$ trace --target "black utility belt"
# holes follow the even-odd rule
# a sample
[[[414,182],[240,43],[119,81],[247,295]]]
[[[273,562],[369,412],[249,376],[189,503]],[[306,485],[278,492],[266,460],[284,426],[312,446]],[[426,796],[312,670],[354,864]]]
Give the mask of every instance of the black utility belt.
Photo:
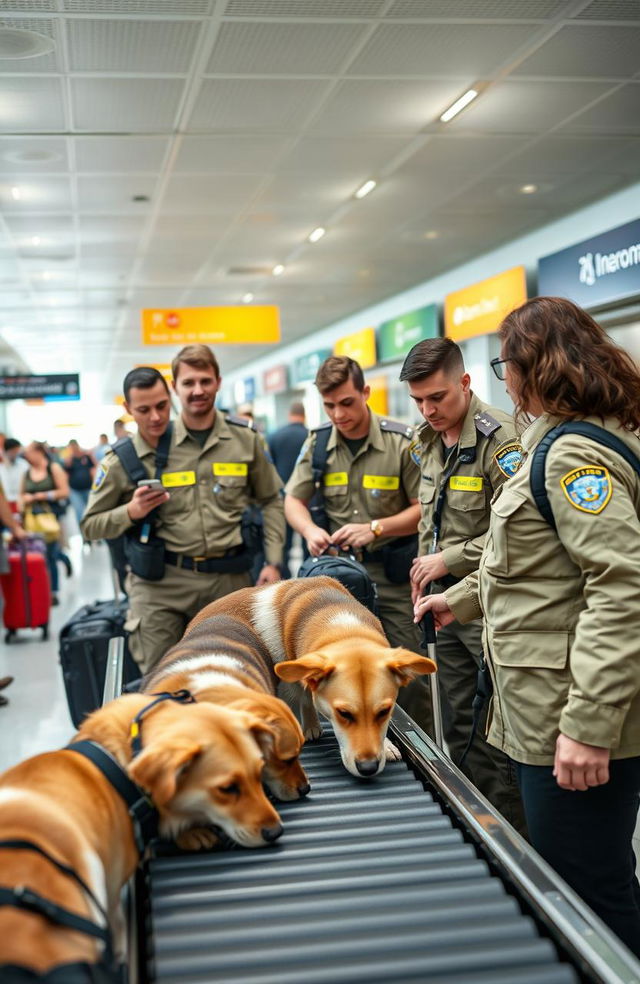
[[[165,563],[178,568],[192,571],[196,573],[240,573],[250,569],[253,559],[243,544],[231,548],[218,555],[206,557],[192,557],[175,553],[166,549],[164,555]]]
[[[437,586],[441,587],[445,590],[452,587],[460,582],[461,578],[456,577],[450,574],[446,574],[433,582],[434,586],[438,585]]]

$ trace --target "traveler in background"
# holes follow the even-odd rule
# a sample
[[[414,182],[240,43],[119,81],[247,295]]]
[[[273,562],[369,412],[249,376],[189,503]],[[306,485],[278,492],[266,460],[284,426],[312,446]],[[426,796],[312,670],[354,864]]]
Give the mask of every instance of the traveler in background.
[[[252,405],[247,402],[239,404],[236,410],[236,416],[247,420],[254,424],[254,414]]]
[[[421,512],[419,554],[412,567],[412,594],[414,602],[429,584],[434,591],[442,590],[477,568],[489,522],[491,497],[522,462],[522,450],[512,416],[483,402],[473,393],[459,345],[446,337],[419,341],[406,356],[399,379],[408,383],[409,394],[425,421],[418,429],[411,449],[419,466]],[[436,647],[443,716],[443,732],[452,760],[469,776],[477,787],[515,827],[524,833],[523,811],[513,765],[505,755],[486,744],[483,716],[462,766],[461,760],[472,733],[472,703],[476,693],[478,669],[482,660],[482,623],[464,625],[454,622],[439,634]]]
[[[416,551],[416,534],[420,513],[418,499],[419,471],[410,454],[411,428],[375,414],[367,405],[370,392],[359,364],[350,358],[331,356],[320,366],[315,381],[330,421],[311,431],[285,489],[285,515],[290,525],[304,537],[311,555],[318,556],[333,544],[362,560],[377,587],[381,622],[391,645],[419,651],[420,637],[414,626],[409,581],[410,562]],[[422,728],[430,732],[433,726],[428,688],[413,682],[400,690],[398,701]],[[309,510],[309,504],[316,491],[312,463],[316,442],[328,436],[321,492],[328,529],[317,524]]]
[[[49,459],[45,445],[40,442],[30,442],[24,453],[29,466],[22,479],[20,506],[25,528],[29,529],[28,513],[35,516],[47,513],[54,517],[58,526],[57,536],[52,533],[46,538],[46,555],[52,591],[52,605],[58,605],[59,576],[56,564],[60,558],[60,529],[54,509],[53,504],[69,497],[69,488],[66,474],[61,465]]]
[[[272,433],[268,440],[268,446],[274,464],[282,480],[284,486],[287,482],[292,473],[302,447],[308,435],[308,431],[305,425],[305,411],[303,403],[296,401],[291,404],[288,416],[288,423]],[[286,577],[292,576],[289,562],[294,530],[287,522],[283,564],[283,571]],[[308,549],[303,539],[303,557],[308,556]]]
[[[258,436],[245,420],[216,413],[214,402],[221,382],[218,363],[208,346],[192,344],[182,349],[172,361],[173,385],[183,410],[172,428],[167,464],[162,470],[160,487],[138,486],[128,476],[119,457],[111,450],[99,466],[82,527],[85,535],[94,539],[128,534],[127,547],[132,570],[127,579],[130,607],[127,623],[131,651],[143,672],[148,672],[170,646],[180,639],[189,620],[207,603],[252,583],[248,572],[252,558],[242,541],[241,520],[244,509],[254,499],[263,510],[267,562],[260,573],[259,583],[264,584],[279,580],[284,530],[279,477],[265,455]],[[140,432],[131,439],[148,477],[155,477],[157,444],[166,430],[171,404],[165,381],[156,370],[141,367],[129,373],[124,382],[126,407],[147,436],[147,441]],[[144,540],[149,514],[157,509],[147,549]],[[155,551],[148,570],[143,567],[150,552]],[[132,568],[135,554],[138,573]]]
[[[640,792],[640,476],[620,452],[581,434],[560,434],[549,447],[543,480],[556,529],[542,516],[531,489],[532,464],[537,446],[556,424],[584,420],[614,435],[635,457],[640,458],[640,373],[632,358],[615,344],[592,318],[569,300],[539,296],[510,313],[500,325],[501,357],[492,363],[514,401],[519,415],[533,420],[522,435],[527,459],[492,504],[489,532],[478,571],[445,592],[418,601],[416,615],[432,609],[440,626],[485,616],[484,648],[495,687],[489,741],[515,759],[531,844],[635,954],[640,958],[640,895],[633,844]]]
[[[79,526],[86,507],[96,467],[96,461],[91,453],[79,447],[78,440],[70,439],[67,453],[63,461],[63,466],[68,476],[71,502]]]
[[[20,441],[10,437],[5,439],[3,457],[0,463],[0,483],[12,512],[17,513],[22,477],[29,467],[28,463],[21,454],[22,448]]]
[[[0,482],[0,531],[3,527],[9,530],[15,539],[22,540],[26,535],[16,516],[12,511],[3,491],[2,485]],[[9,570],[8,554],[5,545],[4,540],[0,535],[0,574],[6,574]],[[0,681],[0,690],[4,689],[13,682],[13,676],[5,676]],[[0,694],[0,706],[8,705],[8,698]],[[3,607],[3,600],[2,593],[0,590],[0,615]]]
[[[107,434],[101,433],[99,436],[99,443],[91,452],[96,463],[100,462],[108,451],[110,447]]]
[[[129,437],[130,435],[123,421],[119,418],[114,421],[113,427],[114,433],[114,442],[121,439],[125,437]]]

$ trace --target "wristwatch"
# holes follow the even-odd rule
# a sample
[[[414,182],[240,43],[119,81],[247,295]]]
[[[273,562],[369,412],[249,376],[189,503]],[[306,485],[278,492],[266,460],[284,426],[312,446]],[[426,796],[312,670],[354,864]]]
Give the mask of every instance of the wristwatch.
[[[374,534],[375,539],[383,535],[384,529],[381,523],[378,519],[375,519],[370,522],[370,531]]]

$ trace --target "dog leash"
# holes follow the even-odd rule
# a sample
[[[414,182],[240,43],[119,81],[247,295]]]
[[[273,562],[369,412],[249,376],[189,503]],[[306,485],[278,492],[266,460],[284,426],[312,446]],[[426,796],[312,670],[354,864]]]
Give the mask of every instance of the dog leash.
[[[130,727],[130,734],[132,753],[132,758],[135,758],[142,750],[142,719],[158,704],[167,700],[172,700],[181,703],[197,703],[195,698],[187,689],[183,689],[173,692],[163,692],[156,694],[152,694],[156,699],[141,710],[134,718]]]

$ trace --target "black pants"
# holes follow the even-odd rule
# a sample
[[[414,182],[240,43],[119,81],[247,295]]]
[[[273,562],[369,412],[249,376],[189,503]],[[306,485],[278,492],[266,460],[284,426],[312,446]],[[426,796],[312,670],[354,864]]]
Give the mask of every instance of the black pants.
[[[608,784],[581,791],[561,790],[552,774],[552,767],[517,764],[518,778],[531,843],[538,852],[629,948],[640,958],[640,887],[635,872],[636,863],[632,842],[639,806],[640,778],[640,757],[611,761]]]

